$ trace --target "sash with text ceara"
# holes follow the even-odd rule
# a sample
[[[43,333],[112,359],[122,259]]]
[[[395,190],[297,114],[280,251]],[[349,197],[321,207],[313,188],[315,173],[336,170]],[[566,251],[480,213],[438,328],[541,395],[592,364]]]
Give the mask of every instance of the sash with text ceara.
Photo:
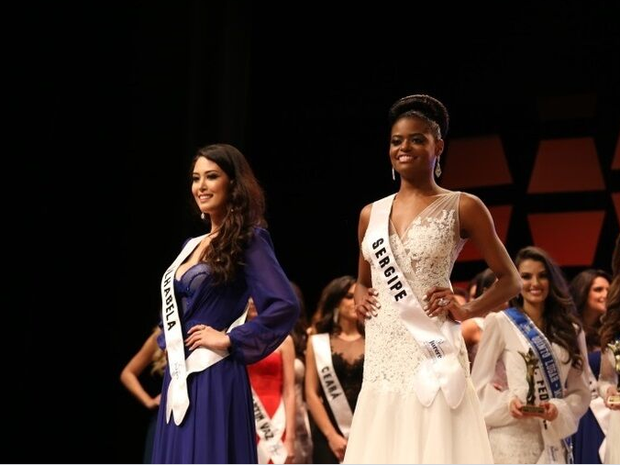
[[[372,261],[380,275],[372,278],[382,280],[389,290],[392,304],[399,310],[402,322],[421,348],[426,357],[417,369],[415,391],[418,398],[424,406],[429,406],[433,401],[437,393],[441,389],[449,406],[454,409],[459,406],[466,390],[466,374],[458,359],[452,333],[448,324],[444,323],[441,328],[427,316],[396,261],[389,243],[389,217],[395,193],[373,203],[366,235],[371,245]]]
[[[270,418],[259,397],[252,387],[253,404],[255,420],[256,430],[259,440],[257,447],[258,459],[258,464],[267,464],[270,460],[275,464],[284,464],[287,458],[287,451],[281,439],[286,427],[286,419],[283,399],[281,398],[278,408],[274,414],[273,418]]]
[[[337,424],[341,432],[345,438],[349,437],[353,414],[343,389],[335,371],[333,366],[330,342],[330,335],[326,333],[311,335],[311,341],[314,349],[317,371],[324,393]]]
[[[546,337],[531,320],[526,314],[513,307],[503,310],[509,319],[525,338],[538,357],[538,368],[535,372],[536,397],[540,401],[547,401],[552,397],[559,399],[563,398],[563,391],[558,364],[556,360],[550,343]],[[543,421],[542,433],[548,458],[544,463],[573,463],[571,437],[563,438],[554,437],[549,429],[546,420]],[[560,449],[564,449],[563,457],[560,456]]]
[[[166,348],[171,379],[168,390],[166,405],[166,420],[168,424],[172,415],[176,425],[180,425],[189,406],[189,399],[186,379],[189,374],[205,369],[229,355],[227,351],[216,351],[202,347],[195,349],[186,359],[179,311],[174,292],[174,280],[176,269],[190,254],[206,235],[203,235],[189,240],[178,256],[164,274],[161,283],[162,307],[162,319],[166,343]],[[228,331],[244,322],[247,314],[248,306],[246,305],[245,311],[228,329]]]

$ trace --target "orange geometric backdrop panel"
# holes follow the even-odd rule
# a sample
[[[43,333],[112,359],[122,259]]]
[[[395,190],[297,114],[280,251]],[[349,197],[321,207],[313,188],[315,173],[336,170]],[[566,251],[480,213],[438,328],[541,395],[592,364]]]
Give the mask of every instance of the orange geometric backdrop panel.
[[[462,190],[479,196],[490,209],[498,235],[513,258],[519,249],[527,245],[536,245],[546,249],[564,270],[569,278],[587,267],[597,267],[610,271],[611,253],[620,224],[620,132],[616,126],[606,133],[597,126],[603,118],[596,113],[601,107],[596,95],[564,95],[552,100],[539,102],[538,126],[536,132],[524,133],[506,134],[483,134],[478,136],[454,137],[449,141],[441,161],[443,172],[438,184],[449,189]],[[487,265],[474,245],[468,241],[455,264],[452,276],[453,282],[463,285]],[[535,140],[526,140],[534,134]]]
[[[540,214],[534,214],[528,215],[528,221],[532,232],[533,244],[546,250],[556,261],[561,266],[590,266],[593,261],[601,230],[605,211],[593,211],[591,212],[575,212]]]
[[[442,186],[451,189],[465,189],[473,187],[503,185],[512,183],[512,179],[504,153],[500,137],[496,135],[455,139],[449,143],[449,153],[445,164],[441,181]]]
[[[512,205],[505,206],[489,207],[489,210],[493,218],[498,236],[503,243],[506,243],[511,213],[512,211]],[[458,258],[459,262],[464,261],[482,260],[483,258],[471,241],[467,241]]]
[[[595,190],[605,190],[604,182],[598,159],[594,141],[590,136],[586,138],[577,138],[544,140],[540,142],[535,164],[527,193],[537,193],[560,192]]]

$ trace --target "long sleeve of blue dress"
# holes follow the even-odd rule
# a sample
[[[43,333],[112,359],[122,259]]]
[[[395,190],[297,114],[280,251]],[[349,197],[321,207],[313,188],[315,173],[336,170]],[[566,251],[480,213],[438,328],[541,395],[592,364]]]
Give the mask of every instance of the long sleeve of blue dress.
[[[229,335],[232,344],[229,355],[242,363],[248,364],[256,362],[265,357],[279,346],[290,332],[298,318],[300,310],[299,302],[286,275],[276,257],[270,235],[267,230],[260,228],[255,228],[255,235],[246,252],[244,270],[245,279],[257,310],[257,317],[230,331]]]

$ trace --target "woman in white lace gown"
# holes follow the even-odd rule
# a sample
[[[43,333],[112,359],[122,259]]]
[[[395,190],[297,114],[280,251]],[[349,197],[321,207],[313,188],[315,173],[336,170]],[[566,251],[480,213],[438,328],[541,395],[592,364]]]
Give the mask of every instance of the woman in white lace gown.
[[[606,407],[610,409],[610,418],[604,458],[603,463],[608,464],[615,464],[620,463],[620,442],[618,439],[620,436],[620,403],[609,403],[610,397],[620,395],[620,391],[618,388],[618,377],[617,366],[618,362],[609,348],[605,348],[601,363],[601,372],[599,380],[599,393],[605,400]],[[620,345],[620,319],[616,318],[616,338],[615,343]]]
[[[588,360],[585,335],[576,316],[576,310],[560,268],[544,250],[533,246],[522,248],[516,255],[515,262],[522,279],[522,290],[519,296],[511,300],[509,309],[488,315],[485,320],[485,327],[472,372],[472,378],[480,400],[488,430],[495,463],[572,463],[570,437],[576,432],[580,419],[589,407],[591,397],[588,381]],[[505,368],[504,389],[498,389],[493,383],[498,362]],[[534,404],[544,409],[541,413],[522,412],[525,403]],[[535,363],[527,364],[529,350]]]
[[[355,297],[358,315],[366,317],[366,352],[362,387],[356,407],[344,461],[350,463],[492,463],[490,446],[479,403],[469,376],[468,360],[458,321],[467,314],[482,315],[518,294],[520,286],[519,276],[504,246],[497,236],[490,213],[484,204],[474,195],[446,190],[438,186],[434,177],[440,175],[439,161],[448,127],[448,113],[441,102],[427,95],[412,95],[399,100],[390,109],[391,134],[389,155],[393,168],[400,176],[400,188],[397,193],[366,206],[361,210],[358,233],[360,244],[359,271]],[[467,238],[472,240],[498,279],[482,296],[461,306],[454,298],[449,281],[453,265]]]
[[[620,413],[620,404],[610,402],[610,396],[620,395],[619,365],[620,361],[613,351],[609,344],[617,347],[620,343],[620,233],[616,238],[615,246],[612,256],[612,265],[613,277],[607,300],[607,309],[600,330],[601,346],[603,350],[601,361],[601,368],[598,383],[599,394],[605,401],[606,407],[610,409],[610,416],[607,434],[605,452],[603,463],[608,464],[620,463]]]

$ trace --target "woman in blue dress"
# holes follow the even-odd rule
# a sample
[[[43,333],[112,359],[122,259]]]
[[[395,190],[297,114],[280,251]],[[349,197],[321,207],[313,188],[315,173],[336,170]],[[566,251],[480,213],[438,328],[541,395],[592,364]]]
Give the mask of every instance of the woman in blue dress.
[[[181,253],[164,274],[161,285],[162,311],[160,346],[168,352],[168,366],[165,373],[153,449],[153,463],[257,463],[256,434],[251,390],[246,365],[259,361],[278,347],[290,332],[299,315],[298,300],[276,257],[264,219],[264,195],[245,157],[234,147],[224,144],[213,144],[200,149],[192,162],[191,191],[198,208],[209,229],[209,234],[187,240]],[[245,323],[246,305],[251,295],[259,315]]]
[[[588,352],[589,379],[591,394],[591,403],[585,414],[581,417],[578,430],[573,437],[574,462],[578,464],[602,464],[602,458],[600,449],[605,437],[609,421],[609,410],[605,407],[603,398],[598,395],[598,380],[601,362],[601,348],[599,331],[601,326],[601,319],[606,311],[606,302],[612,276],[604,270],[588,268],[582,271],[571,280],[570,291],[585,333]]]

